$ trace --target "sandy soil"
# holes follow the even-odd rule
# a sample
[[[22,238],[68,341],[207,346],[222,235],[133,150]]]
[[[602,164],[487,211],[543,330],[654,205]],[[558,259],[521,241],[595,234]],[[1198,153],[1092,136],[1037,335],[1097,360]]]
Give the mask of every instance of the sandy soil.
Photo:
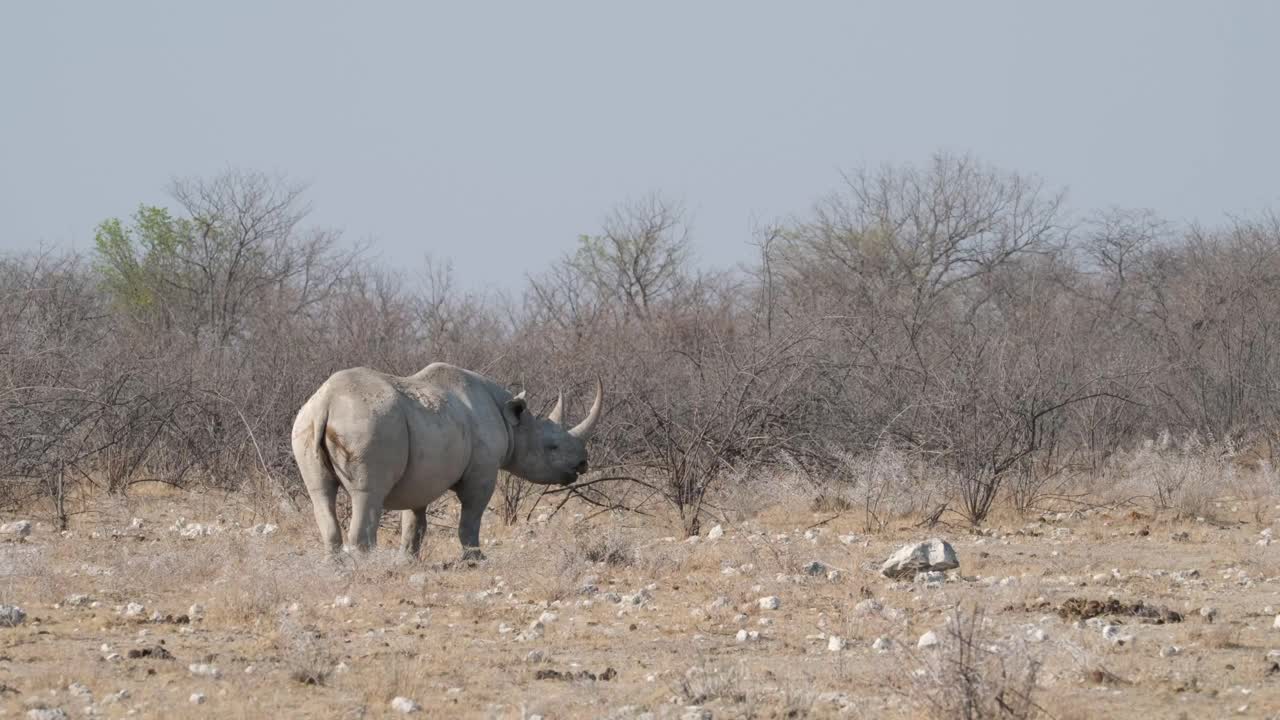
[[[485,519],[486,560],[474,568],[444,566],[459,553],[448,527],[433,527],[424,559],[406,562],[392,549],[398,538],[388,515],[377,553],[332,562],[321,555],[309,511],[261,513],[232,497],[178,494],[91,502],[66,534],[39,523],[28,539],[0,544],[0,603],[21,606],[29,617],[18,627],[0,629],[0,706],[7,717],[22,717],[33,708],[61,709],[70,717],[401,717],[390,701],[403,696],[423,707],[414,717],[555,718],[809,717],[953,717],[941,706],[965,696],[951,669],[962,658],[954,632],[977,606],[983,610],[977,654],[966,661],[975,703],[999,691],[1002,666],[1011,688],[1033,664],[1038,670],[1032,698],[1044,718],[1280,717],[1280,550],[1261,534],[1280,513],[1273,499],[1247,508],[1220,502],[1211,521],[1123,509],[995,521],[985,535],[952,526],[920,531],[905,520],[878,534],[863,533],[856,511],[835,516],[781,504],[725,525],[723,538],[684,541],[670,523],[637,517],[599,517],[580,523],[567,511],[547,521],[504,527],[493,514]],[[962,566],[936,586],[881,577],[878,566],[897,546],[934,536],[953,542]],[[1072,600],[1118,600],[1094,620],[1057,612]],[[1160,625],[1125,612],[1138,601],[1185,616]],[[935,648],[916,647],[928,630],[941,640]],[[279,527],[268,535],[251,529],[267,521]],[[184,538],[195,522],[212,532]],[[778,597],[778,609],[762,609],[764,597]],[[833,652],[833,634],[846,644]]]

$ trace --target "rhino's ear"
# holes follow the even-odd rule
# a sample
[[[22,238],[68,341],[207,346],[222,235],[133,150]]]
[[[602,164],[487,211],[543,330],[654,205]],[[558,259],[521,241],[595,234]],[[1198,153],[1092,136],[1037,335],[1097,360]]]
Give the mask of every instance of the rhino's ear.
[[[527,410],[527,402],[525,398],[525,393],[523,391],[505,403],[504,409],[504,414],[508,422],[512,425],[519,425],[524,418]]]

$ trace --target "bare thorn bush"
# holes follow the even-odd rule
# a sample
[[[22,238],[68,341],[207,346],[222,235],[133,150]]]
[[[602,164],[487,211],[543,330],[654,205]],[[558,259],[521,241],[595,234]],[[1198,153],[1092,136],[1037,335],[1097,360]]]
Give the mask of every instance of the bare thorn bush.
[[[908,673],[909,681],[901,690],[924,713],[935,720],[990,720],[994,718],[1026,720],[1043,716],[1043,711],[1034,700],[1039,690],[1038,679],[1041,663],[1022,642],[997,640],[991,637],[985,613],[979,606],[968,612],[957,607],[950,616],[950,622],[941,633],[941,642],[930,655],[924,656],[922,669]]]

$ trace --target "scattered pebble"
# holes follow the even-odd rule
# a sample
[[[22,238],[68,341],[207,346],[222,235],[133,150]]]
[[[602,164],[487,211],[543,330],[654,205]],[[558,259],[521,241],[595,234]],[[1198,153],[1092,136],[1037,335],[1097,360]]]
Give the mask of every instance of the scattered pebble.
[[[776,610],[780,608],[781,604],[780,598],[776,596],[766,596],[768,597],[763,597],[758,600],[758,608],[765,610]]]
[[[889,650],[891,646],[891,641],[885,637],[878,637],[872,644],[872,649],[883,652]]]
[[[711,528],[707,535],[707,540],[718,540],[724,536],[724,528],[719,524],[717,524]]]
[[[839,636],[832,635],[828,638],[827,647],[830,652],[838,652],[842,651],[846,648],[847,644],[846,640]]]
[[[421,706],[413,700],[402,696],[397,696],[391,700],[390,704],[393,710],[403,714],[408,714],[417,712],[421,710]]]
[[[337,608],[348,608],[353,606],[353,599],[347,595],[339,596],[334,600],[333,606]]]
[[[805,573],[811,576],[817,577],[826,575],[830,569],[827,565],[822,562],[817,560],[812,560],[805,568]]]
[[[31,522],[26,520],[18,520],[0,525],[0,535],[12,535],[20,539],[25,538],[30,535],[32,527]]]
[[[221,676],[220,670],[215,666],[203,663],[195,663],[189,665],[188,669],[191,674],[199,676],[211,677],[216,679]]]
[[[25,620],[27,616],[25,611],[21,608],[17,606],[0,604],[0,627],[15,627],[22,624]],[[1278,621],[1278,627],[1280,627],[1280,621]]]
[[[188,701],[192,704],[199,705],[204,704],[206,700],[206,697],[204,693],[197,692],[191,694]]]
[[[919,637],[917,644],[918,648],[924,649],[936,647],[939,643],[939,639],[937,635],[934,631],[927,631]]]

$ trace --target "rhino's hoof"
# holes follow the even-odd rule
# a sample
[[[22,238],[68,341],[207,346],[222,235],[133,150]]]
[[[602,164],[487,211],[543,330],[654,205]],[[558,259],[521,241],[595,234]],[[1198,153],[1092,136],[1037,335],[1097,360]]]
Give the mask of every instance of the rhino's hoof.
[[[460,561],[470,567],[474,567],[478,562],[482,561],[486,558],[479,548],[465,548]]]

